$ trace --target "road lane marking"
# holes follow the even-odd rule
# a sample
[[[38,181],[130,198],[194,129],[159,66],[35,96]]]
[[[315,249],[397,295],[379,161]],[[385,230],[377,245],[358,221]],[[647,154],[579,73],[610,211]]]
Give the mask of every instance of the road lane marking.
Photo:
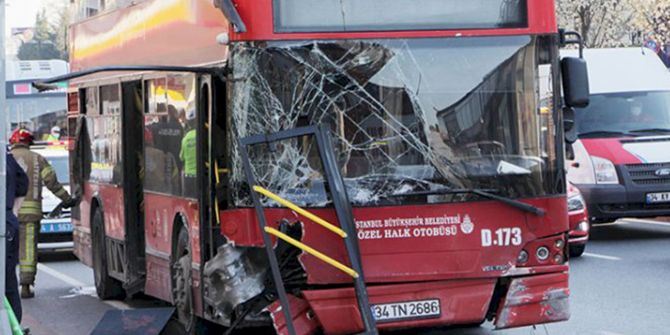
[[[613,256],[604,255],[592,253],[588,253],[586,252],[582,254],[584,255],[583,256],[589,257],[602,259],[616,261],[620,261],[621,259],[621,258]]]
[[[58,279],[70,285],[75,286],[84,287],[88,285],[74,278],[56,270],[48,266],[38,262],[37,267],[38,271],[41,271],[46,273],[53,277]]]
[[[625,225],[629,223],[630,222],[622,221],[615,221],[615,222],[600,224],[594,224],[590,227],[594,228],[612,226],[621,225]]]
[[[644,224],[656,225],[661,226],[670,227],[670,223],[666,222],[657,221],[653,220],[637,219],[623,219],[629,222]]]
[[[41,271],[63,282],[72,286],[82,288],[90,286],[70,276],[48,266],[38,262],[37,267],[38,271]],[[116,309],[125,310],[132,309],[132,307],[125,303],[121,301],[107,300],[100,300],[104,303]],[[97,295],[93,294],[92,296],[97,298]]]
[[[105,300],[104,303],[116,309],[122,310],[126,310],[133,309],[132,307],[125,303],[121,301],[113,300]]]

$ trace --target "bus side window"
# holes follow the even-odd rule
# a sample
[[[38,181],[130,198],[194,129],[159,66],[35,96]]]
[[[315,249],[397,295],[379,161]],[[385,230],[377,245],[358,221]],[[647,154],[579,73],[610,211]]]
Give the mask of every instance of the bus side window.
[[[181,123],[179,122],[177,109],[168,105],[169,94],[166,78],[158,78],[147,81],[145,86],[147,91],[145,95],[147,100],[147,106],[144,121],[145,178],[144,184],[146,190],[170,195],[181,196],[180,168],[178,157],[183,131]]]

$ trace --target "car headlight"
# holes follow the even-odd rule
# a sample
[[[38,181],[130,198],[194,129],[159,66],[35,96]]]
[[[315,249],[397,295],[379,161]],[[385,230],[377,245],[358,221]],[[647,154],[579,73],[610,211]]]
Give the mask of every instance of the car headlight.
[[[599,157],[595,156],[591,156],[591,161],[592,159],[595,174],[596,184],[618,184],[619,182],[616,170],[614,165],[611,161],[604,158]]]
[[[570,196],[568,199],[568,211],[572,212],[575,211],[583,210],[586,206],[583,197],[579,194],[576,195]]]

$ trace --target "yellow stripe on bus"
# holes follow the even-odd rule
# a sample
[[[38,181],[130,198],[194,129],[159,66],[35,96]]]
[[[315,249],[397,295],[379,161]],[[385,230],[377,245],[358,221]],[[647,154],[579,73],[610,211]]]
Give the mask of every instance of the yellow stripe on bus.
[[[275,236],[280,239],[302,250],[326,263],[336,268],[354,278],[358,278],[359,274],[354,270],[348,267],[334,259],[326,255],[287,235],[271,227],[265,227],[265,231],[270,234]]]
[[[134,22],[129,19],[121,22],[116,26],[110,30],[95,36],[91,36],[84,39],[76,39],[74,44],[73,59],[80,60],[103,52],[111,48],[123,45],[125,41],[140,37],[148,31],[165,25],[172,22],[189,22],[192,18],[192,10],[187,1],[178,1],[172,0],[170,4],[164,1],[156,1],[143,10],[143,14],[131,16]]]
[[[289,201],[284,199],[264,188],[259,186],[254,186],[253,190],[264,195],[269,198],[294,211],[316,223],[320,225],[345,239],[347,236],[346,232],[334,225],[307,211],[303,209]]]

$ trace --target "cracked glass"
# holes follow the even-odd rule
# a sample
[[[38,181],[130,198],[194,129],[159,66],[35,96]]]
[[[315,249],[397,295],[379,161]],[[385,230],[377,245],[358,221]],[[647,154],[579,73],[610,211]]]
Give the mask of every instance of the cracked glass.
[[[499,37],[269,42],[237,43],[232,50],[229,143],[235,143],[243,137],[280,131],[308,125],[324,125],[329,129],[338,162],[351,201],[356,206],[451,202],[474,200],[473,195],[402,195],[407,193],[448,188],[477,188],[494,189],[501,195],[516,198],[536,197],[562,193],[561,163],[557,154],[552,66],[549,38],[525,36]],[[316,143],[311,137],[284,140],[271,146],[259,145],[249,148],[253,172],[258,183],[299,205],[315,207],[328,205]],[[237,147],[231,145],[233,202],[238,206],[250,206],[249,189]]]

